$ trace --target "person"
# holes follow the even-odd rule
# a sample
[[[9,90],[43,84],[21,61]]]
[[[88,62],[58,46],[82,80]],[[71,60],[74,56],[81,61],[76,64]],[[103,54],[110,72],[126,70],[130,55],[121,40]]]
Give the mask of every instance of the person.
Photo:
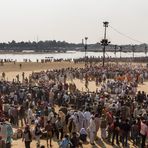
[[[140,133],[142,138],[141,147],[141,148],[145,148],[146,135],[147,135],[148,128],[146,124],[146,121],[144,120],[142,121],[141,122],[141,126]]]
[[[82,111],[82,109],[79,111],[78,112],[79,119],[82,119],[80,120],[79,121],[79,129],[83,128],[84,126],[85,121],[84,123],[85,120],[84,115]],[[80,101],[79,100],[79,102],[80,102]]]
[[[97,111],[99,115],[99,118],[102,114],[102,110],[103,110],[101,102],[99,100],[98,108],[97,106]]]
[[[73,131],[74,132],[76,130],[76,126],[74,122],[74,120],[71,116],[71,118],[69,118],[67,128],[68,126],[68,130],[71,135]]]
[[[59,144],[60,148],[69,148],[67,147],[72,146],[72,144],[70,140],[69,141],[69,136],[67,135],[65,135],[65,137]]]
[[[72,144],[71,148],[76,148],[80,146],[80,141],[79,137],[78,137],[76,132],[74,132],[73,131],[72,136],[70,140]]]
[[[49,146],[48,143],[48,138],[50,141],[50,148],[52,145],[52,129],[53,131],[52,125],[50,121],[47,121],[47,123],[45,127],[45,130],[47,134],[47,148]]]
[[[22,67],[22,64],[20,62],[19,66],[21,70]]]
[[[32,141],[32,136],[29,125],[26,125],[24,132],[23,131],[22,141],[25,142],[25,148],[30,148],[30,145]]]
[[[19,82],[19,75],[20,74],[16,75],[17,82]]]
[[[19,122],[18,124],[19,120],[18,122],[19,118],[19,114],[17,106],[15,106],[12,113],[13,113],[14,125],[17,126],[18,126]]]
[[[123,148],[125,145],[127,148],[128,141],[128,137],[130,129],[130,125],[128,121],[128,119],[126,119],[126,121],[121,122],[121,124],[120,128],[122,132],[121,131],[122,135],[121,138],[122,136],[122,144]]]
[[[12,137],[13,135],[13,130],[11,124],[7,121],[9,120],[2,119],[2,121],[0,125],[0,133],[1,139],[3,142],[3,146],[7,148],[11,148]]]
[[[106,118],[104,114],[102,114],[101,122],[100,125],[101,131],[101,135],[102,139],[106,139],[106,134],[107,122]]]
[[[137,145],[138,143],[138,138],[140,137],[139,134],[139,127],[136,121],[134,121],[131,127],[131,138],[133,141],[133,145]]]
[[[119,144],[119,137],[120,125],[119,118],[116,118],[116,119],[113,124],[113,132],[112,141],[112,145],[114,145],[114,139],[116,136],[116,142],[118,146]]]
[[[85,129],[86,128],[81,128],[80,133],[79,131],[80,135],[80,140],[82,140],[84,142],[88,141],[87,140],[87,133]]]
[[[0,135],[2,143],[2,146],[5,147],[6,147],[7,133],[7,127],[4,121],[6,120],[2,119],[1,118],[0,129]]]
[[[57,139],[59,139],[59,133],[61,133],[60,139],[61,139],[62,141],[63,137],[64,132],[63,134],[64,130],[63,132],[64,125],[63,122],[62,122],[60,117],[59,116],[55,124],[56,125],[57,133]]]
[[[23,105],[21,105],[19,111],[19,118],[21,122],[21,123],[22,128],[24,124],[23,123],[23,119],[25,124],[26,124],[26,119],[25,115],[26,117],[25,110],[25,109]]]
[[[39,124],[37,123],[35,127],[35,136],[37,143],[38,146],[40,146],[40,139],[42,135],[41,128]]]
[[[9,121],[6,119],[5,123],[7,126],[7,135],[6,148],[11,148],[12,138],[13,134],[13,130],[11,125]]]
[[[113,124],[113,117],[111,112],[107,111],[106,113],[106,117],[108,126],[107,128],[108,136],[107,135],[108,142],[110,142],[112,134]]]
[[[3,111],[3,101],[1,97],[1,94],[0,96],[0,111]]]
[[[49,111],[47,105],[46,108],[44,110],[44,128],[46,126],[48,119]]]
[[[91,114],[89,110],[87,108],[85,112],[84,111],[84,116],[86,123],[86,127],[85,128],[87,129],[90,123],[89,123],[91,118]]]
[[[99,114],[95,114],[95,121],[96,129],[96,133],[95,138],[97,138],[97,134],[99,130],[100,125],[100,121]]]
[[[32,107],[30,106],[27,112],[27,121],[29,125],[31,125],[33,117],[33,114]]]
[[[85,86],[87,90],[88,88],[88,75],[86,73],[85,78]]]
[[[91,145],[94,145],[95,136],[96,132],[96,127],[94,119],[94,116],[91,116],[90,123],[90,124],[88,128],[90,136],[90,141]]]
[[[0,136],[0,144],[2,148],[5,147],[5,144],[3,140],[2,141],[2,136]]]
[[[23,71],[22,73],[22,78],[23,82],[25,78],[25,73]]]
[[[6,75],[4,71],[2,74],[2,78],[5,80]]]

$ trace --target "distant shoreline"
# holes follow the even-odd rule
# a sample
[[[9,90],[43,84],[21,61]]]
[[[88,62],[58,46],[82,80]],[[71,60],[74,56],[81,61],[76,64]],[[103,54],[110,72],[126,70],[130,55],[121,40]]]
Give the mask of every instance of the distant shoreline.
[[[63,53],[65,52],[13,52],[15,51],[11,52],[6,52],[0,51],[0,54],[19,54],[17,55],[22,54],[48,54],[46,53],[52,54]]]
[[[33,52],[29,51],[23,52],[9,51],[0,51],[0,54],[19,54],[17,55],[22,54],[56,54],[60,53],[58,54],[63,53],[67,53],[80,52],[84,52],[86,51],[79,50],[81,51],[75,50],[68,50],[66,51],[47,51],[49,52],[46,51],[42,52],[38,52],[34,51]],[[103,51],[97,51],[91,50],[93,51],[89,50],[87,51],[88,53],[91,52],[96,52],[100,53]],[[132,53],[132,51],[122,51],[122,53]],[[135,51],[135,53],[144,53],[144,51]],[[114,51],[105,51],[108,52],[114,53]],[[121,52],[119,51],[115,52],[117,53]]]

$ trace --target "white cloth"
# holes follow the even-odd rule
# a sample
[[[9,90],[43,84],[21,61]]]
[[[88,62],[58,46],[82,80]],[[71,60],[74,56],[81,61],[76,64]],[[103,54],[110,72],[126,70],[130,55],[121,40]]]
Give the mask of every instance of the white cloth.
[[[87,112],[84,112],[84,115],[85,119],[90,120],[91,116],[91,113],[89,111],[85,111]]]
[[[90,123],[90,121],[91,115],[89,111],[86,111],[84,114],[85,119],[86,123],[85,125],[87,129]]]
[[[33,113],[31,109],[29,108],[27,112],[27,117],[28,123],[30,126],[33,118]]]
[[[90,119],[89,131],[90,135],[90,142],[91,144],[94,143],[96,132],[96,125],[94,120],[92,119]]]
[[[85,121],[84,117],[83,112],[79,111],[78,113],[79,119],[79,124],[80,128],[79,126],[80,129],[84,127],[84,121]]]
[[[95,139],[95,133],[94,132],[90,132],[90,143],[93,144]]]
[[[33,114],[32,110],[29,108],[27,113],[27,117],[30,118],[31,117],[32,119]]]
[[[92,119],[90,119],[89,131],[92,132],[96,132],[96,125],[94,120]]]

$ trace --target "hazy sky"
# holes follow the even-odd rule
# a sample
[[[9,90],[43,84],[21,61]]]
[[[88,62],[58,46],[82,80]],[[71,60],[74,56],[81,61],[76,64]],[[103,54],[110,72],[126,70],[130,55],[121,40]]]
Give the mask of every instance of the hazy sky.
[[[115,28],[121,32],[137,40],[148,43],[148,0],[0,0],[0,42],[5,42],[13,40],[20,41],[29,41],[37,40],[37,35],[40,40],[54,40],[52,39],[60,40],[64,40],[69,42],[73,42],[77,43],[81,41],[83,37],[88,36],[88,42],[91,43],[99,42],[103,36],[103,32],[104,30],[102,22],[105,21],[109,21],[111,26]],[[109,27],[107,31],[108,37],[111,42],[117,44],[135,44],[137,43],[122,36],[114,31]]]

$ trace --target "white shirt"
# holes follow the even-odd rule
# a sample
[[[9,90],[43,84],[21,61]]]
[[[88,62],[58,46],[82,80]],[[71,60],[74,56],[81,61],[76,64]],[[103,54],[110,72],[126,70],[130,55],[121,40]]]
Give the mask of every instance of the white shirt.
[[[91,113],[88,111],[87,110],[84,114],[85,119],[90,120],[91,117]]]
[[[92,132],[96,132],[96,125],[94,120],[92,119],[90,119],[89,131]]]
[[[27,114],[28,118],[32,118],[33,111],[32,113],[32,111],[29,107]]]

